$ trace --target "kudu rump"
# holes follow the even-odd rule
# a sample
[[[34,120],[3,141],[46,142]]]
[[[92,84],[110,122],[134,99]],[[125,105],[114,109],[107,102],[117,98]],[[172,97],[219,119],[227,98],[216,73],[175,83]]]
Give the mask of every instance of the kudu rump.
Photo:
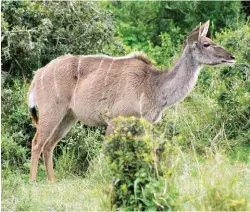
[[[132,116],[139,118],[143,118],[152,123],[159,121],[164,110],[168,105],[172,105],[186,97],[194,87],[197,81],[198,75],[203,65],[233,64],[235,61],[233,56],[223,48],[215,44],[206,36],[209,26],[209,21],[204,24],[198,26],[190,33],[185,42],[185,46],[181,55],[177,62],[170,71],[162,72],[152,65],[149,59],[145,56],[136,54],[124,57],[117,58],[105,56],[81,56],[65,55],[54,60],[37,71],[31,84],[28,95],[30,109],[33,121],[37,125],[37,130],[32,143],[31,170],[31,181],[36,181],[38,161],[42,151],[48,178],[49,181],[55,182],[52,157],[53,150],[56,145],[67,133],[72,126],[79,120],[87,125],[98,126],[102,125],[107,127],[106,134],[112,131],[112,120],[120,115],[127,117]],[[37,106],[39,113],[39,121],[38,119],[35,106]]]

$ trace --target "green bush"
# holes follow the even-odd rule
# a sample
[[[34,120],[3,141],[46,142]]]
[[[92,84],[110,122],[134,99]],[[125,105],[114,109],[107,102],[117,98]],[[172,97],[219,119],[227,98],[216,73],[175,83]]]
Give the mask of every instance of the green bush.
[[[122,39],[124,44],[130,47],[148,52],[148,41],[154,46],[161,46],[161,34],[168,33],[173,43],[172,46],[177,46],[179,41],[181,41],[198,23],[210,20],[212,24],[210,30],[212,35],[226,27],[229,27],[233,29],[239,28],[243,23],[245,16],[242,12],[242,7],[241,2],[221,2],[217,1],[211,2],[201,2],[197,1],[193,2],[180,2],[152,1],[148,2],[138,1],[132,2],[107,2],[103,3],[105,7],[113,12],[116,19],[116,36]]]
[[[159,161],[162,154],[165,158],[172,149],[170,145],[163,145],[158,138],[153,136],[152,132],[153,128],[149,123],[143,120],[139,120],[134,118],[124,118],[120,117],[115,120],[117,125],[113,134],[109,136],[104,147],[104,151],[108,159],[111,171],[114,178],[113,183],[114,188],[113,195],[113,207],[123,210],[173,210],[175,206],[175,202],[174,199],[178,196],[178,192],[174,189],[174,185],[171,185],[172,189],[168,190],[167,175],[160,167]]]
[[[224,123],[227,136],[230,139],[236,139],[238,138],[246,141],[250,135],[250,124],[249,120],[250,112],[250,74],[250,27],[247,22],[240,30],[234,30],[226,29],[222,32],[216,34],[216,42],[227,49],[235,55],[237,61],[235,66],[216,69],[208,68],[201,72],[200,78],[198,82],[198,86],[197,91],[203,95],[208,96],[219,106],[217,112],[220,118],[218,118],[218,122]]]
[[[13,76],[21,76],[30,77],[32,72],[45,65],[53,59],[64,54],[69,53],[77,55],[94,54],[101,51],[105,45],[110,42],[114,32],[113,21],[109,11],[101,9],[98,2],[69,1],[65,2],[47,1],[29,1],[23,0],[21,1],[3,1],[1,17],[2,25],[2,35],[1,40],[2,46],[1,50],[2,58],[2,70],[9,73]]]
[[[235,55],[237,62],[235,67],[229,67],[222,70],[219,74],[218,79],[223,79],[223,85],[221,85],[219,91],[215,97],[218,101],[218,103],[221,107],[221,113],[223,113],[222,119],[225,120],[225,126],[230,134],[228,133],[229,138],[250,138],[250,124],[249,120],[250,114],[250,51],[250,28],[249,24],[247,24],[239,30],[226,30],[220,34],[216,34],[216,40],[231,51]]]
[[[1,119],[2,123],[2,143],[1,154],[3,167],[11,166],[16,167],[25,163],[27,159],[30,155],[28,152],[33,137],[34,129],[31,125],[31,121],[29,116],[26,102],[27,84],[21,85],[21,81],[15,80],[11,87],[6,88],[2,90],[1,98],[2,104],[2,115]]]

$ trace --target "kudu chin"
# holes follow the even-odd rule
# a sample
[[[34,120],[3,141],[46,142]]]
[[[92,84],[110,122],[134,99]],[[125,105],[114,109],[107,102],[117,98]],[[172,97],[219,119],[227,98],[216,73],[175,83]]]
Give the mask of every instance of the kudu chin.
[[[234,56],[221,47],[216,45],[206,36],[209,26],[209,21],[202,25],[198,25],[188,36],[185,42],[185,46],[181,55],[177,62],[170,71],[162,72],[155,67],[145,55],[139,54],[134,54],[123,57],[93,56],[81,56],[65,55],[54,60],[37,71],[31,84],[28,95],[29,106],[33,122],[38,127],[32,143],[31,170],[31,181],[36,181],[38,161],[42,151],[48,178],[49,181],[55,182],[52,157],[53,150],[56,145],[67,133],[70,129],[78,120],[87,125],[98,126],[107,126],[106,133],[112,132],[112,120],[119,116],[143,118],[152,123],[155,123],[159,121],[165,108],[183,99],[189,94],[196,84],[199,72],[204,64],[212,66],[222,64],[232,64],[235,60]],[[36,107],[39,113],[39,119],[37,114]]]

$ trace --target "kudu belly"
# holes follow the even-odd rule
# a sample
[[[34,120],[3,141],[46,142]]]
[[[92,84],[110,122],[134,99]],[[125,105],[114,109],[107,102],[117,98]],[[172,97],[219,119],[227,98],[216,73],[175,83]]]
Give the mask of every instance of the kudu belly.
[[[79,120],[88,125],[96,126],[101,125],[107,125],[108,122],[114,118],[120,116],[126,116],[124,117],[133,116],[138,117],[140,113],[138,105],[136,99],[136,94],[131,91],[129,95],[121,90],[114,87],[112,88],[109,86],[113,84],[105,85],[103,80],[98,80],[93,86],[93,82],[89,79],[81,82],[76,90],[71,103],[71,107],[78,119]]]
[[[130,92],[121,90],[107,88],[105,89],[105,84],[100,81],[92,87],[90,80],[85,80],[79,84],[79,86],[75,93],[75,95],[71,104],[71,107],[78,119],[84,123],[91,126],[100,126],[107,125],[108,122],[117,117],[120,116],[128,117],[133,116],[137,118],[143,118],[152,123],[158,122],[161,119],[162,109],[160,109],[142,94],[141,95],[135,92],[131,91]]]

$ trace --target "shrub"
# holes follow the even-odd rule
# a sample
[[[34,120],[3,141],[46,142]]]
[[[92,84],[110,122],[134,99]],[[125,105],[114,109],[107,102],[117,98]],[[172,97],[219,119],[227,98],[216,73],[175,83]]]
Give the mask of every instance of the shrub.
[[[247,22],[240,30],[234,30],[226,29],[221,33],[216,33],[216,42],[227,49],[235,55],[237,61],[235,67],[226,67],[215,70],[208,68],[201,73],[200,79],[198,82],[198,86],[197,91],[215,100],[215,104],[219,105],[217,113],[221,117],[217,120],[224,124],[227,136],[230,139],[236,139],[238,138],[245,141],[249,138],[250,128],[249,122],[250,110],[249,102],[250,102],[250,56],[250,28]]]
[[[1,154],[3,167],[9,166],[13,166],[15,167],[25,163],[30,154],[27,154],[28,150],[31,145],[31,141],[33,137],[34,129],[31,125],[31,122],[29,117],[28,110],[25,100],[27,91],[27,84],[21,85],[21,81],[15,80],[12,86],[4,89],[3,88],[1,97],[2,105],[2,145]]]
[[[15,76],[26,76],[30,77],[33,71],[46,64],[53,59],[66,53],[77,54],[93,54],[101,51],[105,44],[109,43],[113,35],[113,21],[109,12],[100,8],[98,3],[78,1],[57,2],[47,1],[35,1],[3,1],[2,8],[2,46],[1,50],[2,56],[3,70],[10,73]]]
[[[250,98],[250,27],[247,23],[239,30],[226,30],[221,33],[216,35],[216,40],[231,51],[235,56],[237,60],[235,67],[231,67],[225,68],[219,73],[218,79],[223,79],[223,85],[219,87],[219,92],[216,96],[218,103],[221,107],[221,112],[223,113],[223,117],[222,117],[225,121],[225,126],[230,133],[229,138],[250,138],[250,124],[249,120],[250,114],[250,104],[249,106]]]
[[[109,137],[104,147],[105,153],[109,160],[110,168],[114,178],[113,183],[114,188],[113,195],[113,207],[125,210],[174,210],[175,204],[174,197],[179,196],[175,189],[170,189],[168,190],[167,176],[160,168],[158,161],[161,154],[165,157],[171,147],[163,143],[159,144],[159,139],[153,136],[152,132],[153,128],[149,123],[143,120],[139,120],[134,118],[128,118],[126,119],[121,117],[115,120],[117,125],[113,134]],[[168,148],[162,153],[164,147]],[[170,186],[174,188],[174,184]]]
[[[164,32],[159,36],[161,41],[160,45],[155,45],[155,46],[150,42],[148,43],[148,47],[147,51],[150,58],[154,59],[156,61],[157,65],[163,69],[167,69],[171,68],[173,64],[173,60],[177,58],[177,55],[179,55],[181,50],[181,40],[175,41],[174,43],[174,38],[171,37],[169,33]],[[173,28],[173,31],[177,31],[178,33],[179,29],[177,28]]]
[[[243,23],[245,17],[241,10],[242,8],[241,2],[221,2],[217,1],[211,2],[201,2],[197,1],[193,2],[180,2],[152,1],[148,2],[136,1],[131,2],[107,2],[103,3],[107,9],[111,9],[116,19],[116,36],[117,36],[123,39],[124,44],[137,49],[147,51],[148,47],[148,42],[152,43],[153,46],[161,46],[161,40],[160,35],[166,33],[169,35],[173,42],[173,46],[176,46],[183,36],[190,32],[199,22],[204,22],[210,19],[212,24],[211,29],[213,35],[225,27],[231,27],[235,29]]]

